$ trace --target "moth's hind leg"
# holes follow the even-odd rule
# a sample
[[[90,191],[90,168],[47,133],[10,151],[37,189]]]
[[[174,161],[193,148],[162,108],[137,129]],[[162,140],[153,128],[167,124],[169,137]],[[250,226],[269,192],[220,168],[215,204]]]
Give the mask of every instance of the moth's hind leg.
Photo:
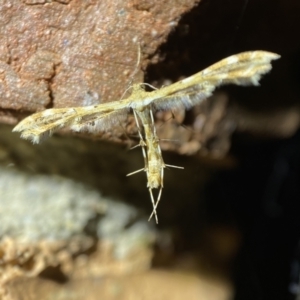
[[[132,149],[133,149],[140,146],[142,150],[143,157],[145,166],[144,167],[144,168],[138,170],[130,173],[125,176],[130,176],[134,174],[138,173],[142,171],[146,171],[147,172],[148,165],[148,161],[145,148],[146,146],[146,144],[144,140],[141,132],[141,128],[140,128],[138,119],[135,111],[133,110],[134,115],[137,127],[140,140],[139,144],[131,148]]]
[[[140,140],[139,146],[141,146],[142,150],[142,152],[145,164],[145,168],[147,168],[148,162],[145,148],[146,144],[142,135],[141,129],[139,123],[137,115],[135,111],[136,110],[133,110],[134,116],[136,123]]]
[[[152,188],[149,188],[149,190],[150,194],[153,207],[153,210],[148,220],[149,222],[153,216],[154,214],[155,216],[156,222],[158,225],[158,219],[156,209],[160,200],[162,192],[162,188],[163,188],[161,185],[157,199],[157,200],[155,203],[152,191]]]

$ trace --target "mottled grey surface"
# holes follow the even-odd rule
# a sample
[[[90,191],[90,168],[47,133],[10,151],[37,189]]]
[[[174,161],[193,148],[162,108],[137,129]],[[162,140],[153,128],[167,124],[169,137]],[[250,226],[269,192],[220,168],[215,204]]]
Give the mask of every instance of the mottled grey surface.
[[[1,222],[0,231],[0,236],[6,235],[31,241],[46,239],[57,240],[70,238],[72,235],[82,233],[83,229],[87,223],[89,219],[93,218],[98,211],[105,211],[105,199],[102,199],[100,194],[88,188],[83,185],[62,177],[45,175],[30,175],[3,167],[0,170],[0,218]]]
[[[97,190],[75,181],[56,175],[31,175],[0,166],[0,218],[1,222],[0,229],[0,237],[8,236],[24,242],[33,242],[43,240],[68,240],[75,236],[84,235],[87,224],[93,220],[96,233],[99,239],[111,242],[114,246],[114,250],[116,258],[123,258],[136,246],[146,245],[154,241],[154,232],[147,220],[141,220],[126,228],[126,226],[138,216],[138,210],[128,204],[121,203],[102,196]]]

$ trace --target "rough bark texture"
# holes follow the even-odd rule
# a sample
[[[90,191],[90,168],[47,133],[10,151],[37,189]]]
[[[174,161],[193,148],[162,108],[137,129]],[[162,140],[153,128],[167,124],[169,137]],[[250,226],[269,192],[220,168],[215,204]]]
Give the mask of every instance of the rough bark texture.
[[[1,82],[0,93],[2,113],[2,121],[14,123],[18,112],[33,112],[52,107],[84,106],[119,99],[132,79],[141,82],[143,77],[141,72],[134,78],[130,78],[136,69],[139,43],[141,47],[142,60],[138,68],[146,68],[150,59],[155,60],[153,56],[159,46],[165,41],[168,34],[176,25],[181,15],[197,4],[197,0],[175,1],[97,1],[92,0],[54,1],[35,0],[30,1],[5,1],[1,6],[0,22],[1,26],[0,37],[1,41],[0,54]]]

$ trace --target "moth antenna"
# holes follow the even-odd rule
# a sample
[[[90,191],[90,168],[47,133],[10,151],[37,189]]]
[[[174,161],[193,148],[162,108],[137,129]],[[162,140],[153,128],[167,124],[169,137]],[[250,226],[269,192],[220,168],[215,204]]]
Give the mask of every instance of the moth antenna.
[[[148,83],[141,83],[141,85],[147,86],[152,88],[154,90],[158,90],[158,88],[154,87],[154,86]]]
[[[138,71],[138,68],[140,64],[141,58],[141,49],[140,42],[137,42],[137,62],[133,72],[130,76],[131,79],[129,81],[127,85],[128,86],[124,92],[123,93],[121,97],[121,99],[123,99],[125,95],[128,91],[128,90],[132,88],[132,85],[134,78],[136,75]]]

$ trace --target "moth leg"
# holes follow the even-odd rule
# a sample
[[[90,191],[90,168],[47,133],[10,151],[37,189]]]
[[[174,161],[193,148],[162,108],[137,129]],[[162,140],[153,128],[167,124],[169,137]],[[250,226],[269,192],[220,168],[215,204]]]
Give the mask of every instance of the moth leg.
[[[142,172],[140,171],[145,171],[145,168],[143,168],[138,170],[137,170],[126,175],[128,177],[137,173]]]
[[[154,121],[153,113],[151,109],[150,110],[151,123],[153,127],[153,132],[155,137],[157,137],[156,129]]]
[[[163,186],[164,167],[162,167],[161,170],[161,175],[160,188],[156,203],[155,204],[154,206],[153,204],[153,210],[148,220],[149,222],[152,217],[154,213],[155,214],[156,220],[157,225],[158,223],[157,217],[156,210],[161,198]],[[152,193],[152,189],[149,189],[150,191],[152,203],[154,202]]]
[[[155,203],[152,191],[152,188],[149,188],[149,191],[153,207],[153,210],[148,220],[149,221],[150,221],[154,213],[156,222],[158,225],[158,219],[156,211],[156,207],[158,203],[159,200]],[[161,189],[159,195],[160,196],[161,194]]]
[[[145,167],[136,171],[130,173],[125,176],[130,176],[140,172],[143,171],[147,171],[148,163],[146,152],[145,148],[146,144],[144,140],[142,135],[141,130],[137,116],[135,111],[133,110],[134,115],[136,124],[137,125],[138,133],[140,138],[140,142],[139,145],[135,146],[132,148],[131,149],[138,147],[136,146],[141,146],[142,150],[143,157],[144,159]]]
[[[165,164],[166,167],[168,167],[180,169],[184,169],[184,167],[178,166],[173,165]]]
[[[136,112],[135,111],[134,109],[133,111],[134,115],[136,124],[137,126],[138,132],[140,139],[140,145],[142,149],[143,159],[144,157],[145,169],[146,169],[148,165],[147,157],[145,148],[146,144],[144,140],[142,135],[141,130],[137,116]]]
[[[157,225],[158,223],[158,219],[156,210],[161,197],[162,192],[162,188],[163,188],[161,185],[158,197],[156,202],[155,204],[152,192],[152,190],[153,189],[149,188],[150,193],[153,206],[153,210],[148,220],[149,221],[150,221],[154,213],[156,221]]]
[[[138,147],[141,147],[141,141],[140,143],[130,148],[130,150],[132,150]]]

